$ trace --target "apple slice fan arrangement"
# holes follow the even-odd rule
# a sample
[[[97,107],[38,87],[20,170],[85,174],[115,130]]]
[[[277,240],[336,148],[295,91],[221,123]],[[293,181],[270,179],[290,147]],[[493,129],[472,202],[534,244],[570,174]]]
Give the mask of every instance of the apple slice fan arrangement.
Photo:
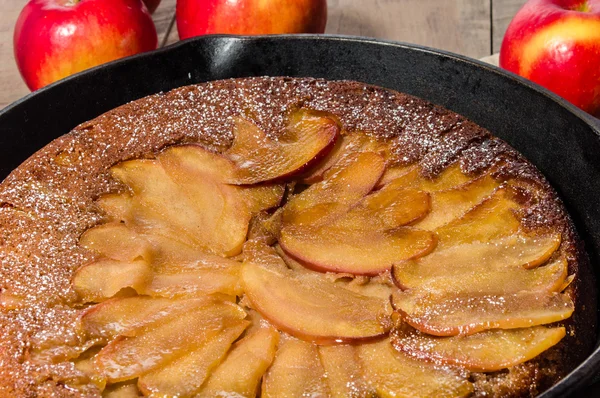
[[[249,78],[186,87],[133,102],[82,125],[33,156],[0,185],[2,219],[13,226],[13,235],[4,234],[1,309],[0,383],[18,396],[191,397],[409,397],[534,396],[558,381],[591,346],[579,322],[595,310],[576,292],[583,287],[584,263],[570,221],[556,195],[532,165],[502,141],[462,117],[414,97],[358,83],[279,78]]]

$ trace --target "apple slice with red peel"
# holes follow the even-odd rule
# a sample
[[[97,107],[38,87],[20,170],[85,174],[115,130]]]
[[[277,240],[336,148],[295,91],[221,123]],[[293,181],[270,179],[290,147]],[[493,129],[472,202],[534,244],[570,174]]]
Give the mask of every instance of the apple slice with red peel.
[[[329,388],[330,396],[334,398],[354,398],[369,397],[374,395],[373,389],[368,387],[362,375],[363,371],[361,368],[355,346],[351,345],[332,345],[330,346],[319,346],[319,355],[322,365],[327,376],[327,384]]]
[[[233,397],[253,397],[257,395],[261,379],[274,360],[279,340],[279,334],[274,327],[260,327],[234,344],[231,350],[223,361],[212,373],[196,397],[214,398],[218,396]]]
[[[119,336],[134,336],[138,330],[151,324],[163,321],[184,312],[216,303],[221,301],[208,296],[203,298],[186,300],[174,300],[162,298],[154,298],[142,296],[125,298],[115,298],[89,308],[84,311],[81,319],[83,328],[89,335],[109,338]]]
[[[466,397],[471,396],[474,390],[472,384],[464,378],[445,370],[437,368],[431,364],[411,358],[405,354],[397,351],[392,347],[389,338],[376,342],[360,345],[356,347],[366,381],[376,390],[377,396],[388,398],[397,397],[417,398],[424,397],[449,398]]]
[[[485,330],[496,329],[513,329],[553,323],[569,318],[574,310],[574,305],[571,299],[566,295],[557,293],[537,292],[523,292],[501,295],[477,294],[451,294],[438,295],[432,294],[419,294],[415,292],[395,292],[392,296],[392,302],[394,309],[398,311],[405,322],[422,332],[437,336],[471,335]]]
[[[418,261],[412,261],[404,262],[393,267],[393,276],[398,286],[402,289],[418,289],[422,291],[433,293],[465,293],[510,294],[522,291],[551,292],[559,292],[568,275],[568,265],[566,260],[561,258],[546,265],[529,270],[518,266],[509,267],[501,266],[487,268],[474,264],[472,268],[462,267],[452,268],[453,263],[440,264],[440,268],[446,266],[446,274],[441,270],[434,275],[429,274],[419,266]]]
[[[320,205],[331,206],[335,205],[336,212],[331,208],[330,218],[342,213],[357,203],[371,191],[381,176],[385,168],[385,162],[382,156],[371,152],[350,155],[345,166],[335,166],[325,174],[325,180],[312,185],[299,194],[292,197],[284,207],[282,217],[283,223],[291,223],[293,219],[298,218],[302,212],[309,210]],[[329,218],[325,217],[320,222],[326,222]]]
[[[287,338],[281,342],[274,361],[263,379],[261,397],[265,398],[296,397],[324,397],[329,395],[326,380],[326,375],[320,361],[317,346],[311,343],[291,338]]]
[[[379,141],[375,138],[360,131],[356,131],[340,136],[330,153],[315,167],[306,173],[302,180],[304,183],[311,184],[321,181],[329,170],[336,165],[341,166],[347,162],[349,156],[361,152],[372,152],[380,154],[384,154],[387,150],[387,145]]]
[[[349,273],[357,275],[376,275],[389,269],[395,263],[412,258],[426,255],[434,249],[436,244],[436,237],[432,232],[406,227],[402,227],[386,231],[375,229],[373,223],[366,223],[364,218],[359,216],[355,218],[348,213],[340,225],[333,225],[320,228],[285,228],[281,231],[280,244],[287,254],[311,269],[328,272]]]
[[[488,174],[454,188],[442,191],[433,192],[431,198],[431,211],[426,217],[417,224],[418,227],[429,230],[433,230],[450,222],[453,220],[462,216],[475,206],[494,193],[495,190],[499,188],[501,184]]]
[[[140,377],[138,381],[138,386],[143,393],[148,396],[185,397],[195,396],[209,375],[219,364],[226,355],[232,344],[243,332],[249,324],[249,321],[238,321],[226,326],[217,334],[202,341],[198,347],[169,363],[163,365]]]
[[[444,247],[466,243],[481,242],[485,242],[514,234],[520,229],[520,221],[515,213],[520,209],[520,205],[512,199],[512,192],[507,188],[499,188],[492,195],[460,217],[443,226],[436,229],[439,240],[439,247]]]
[[[186,312],[168,322],[163,322],[159,324],[151,324],[141,329],[135,336],[127,337],[119,337],[112,341],[95,356],[95,366],[111,383],[132,379],[148,372],[196,348],[208,339],[219,334],[229,326],[240,323],[246,316],[245,310],[235,304],[227,302],[220,302]]]
[[[484,243],[472,243],[453,246],[435,251],[427,256],[394,264],[392,271],[396,284],[403,289],[418,288],[428,286],[432,287],[430,283],[443,288],[442,280],[446,280],[450,283],[449,288],[453,286],[476,290],[485,286],[494,275],[504,280],[508,277],[500,274],[507,273],[516,279],[523,278],[521,281],[517,280],[507,286],[509,290],[512,284],[515,287],[527,280],[535,285],[544,286],[552,280],[562,279],[566,278],[566,265],[564,261],[557,261],[555,265],[545,270],[530,274],[524,272],[548,261],[560,244],[560,234],[537,236],[517,235],[503,238]],[[474,284],[464,284],[465,278]],[[496,289],[502,289],[503,285],[497,284]],[[560,285],[563,281],[555,281]],[[456,280],[451,283],[450,279]]]
[[[182,298],[196,297],[218,293],[233,296],[241,294],[242,292],[239,282],[239,277],[241,266],[240,262],[235,265],[227,268],[203,269],[170,273],[156,273],[142,293],[155,297],[178,298]]]
[[[124,289],[130,288],[138,292],[142,292],[152,280],[153,273],[147,262],[142,260],[138,260],[129,262],[106,259],[101,259],[94,262],[84,265],[75,272],[72,283],[75,290],[84,302],[99,302],[104,301],[116,295]]]
[[[335,224],[338,225],[343,225],[346,217],[350,219],[349,226],[351,228],[355,226],[360,222],[367,224],[371,224],[371,228],[375,226],[384,230],[391,229],[418,221],[427,215],[430,210],[430,195],[426,192],[413,189],[392,189],[386,187],[368,195]]]
[[[407,327],[393,333],[391,338],[392,344],[396,349],[413,357],[446,365],[455,365],[474,372],[491,372],[513,367],[536,357],[540,354],[558,343],[566,335],[565,327],[554,327],[536,326],[527,328],[506,330],[490,330],[467,336],[439,337],[430,336],[419,332],[414,329]]]
[[[149,242],[123,224],[116,222],[110,222],[110,223],[99,225],[86,231],[79,240],[79,244],[87,249],[98,253],[111,259],[123,261],[132,261],[140,259],[151,261],[152,257],[152,248]]]
[[[322,343],[338,341],[351,341],[371,338],[385,334],[387,329],[383,322],[384,318],[390,314],[388,304],[384,299],[359,294],[334,284],[323,275],[315,273],[296,274],[292,271],[274,270],[248,261],[242,268],[242,281],[247,297],[257,311],[280,329],[297,337]]]
[[[231,196],[238,196],[242,203],[238,203],[233,212],[245,211],[253,214],[263,210],[273,208],[281,202],[285,189],[285,184],[263,184],[245,187],[226,184],[236,174],[236,167],[234,163],[223,155],[212,152],[198,145],[191,145],[171,146],[161,153],[157,158],[170,176],[176,180],[185,184],[194,183],[197,178],[209,178],[221,184],[221,189],[229,191]]]
[[[270,138],[258,126],[243,118],[235,119],[233,146],[224,154],[237,165],[235,174],[228,182],[235,184],[254,184],[267,181],[280,180],[301,173],[329,153],[333,147],[340,131],[340,127],[334,119],[324,114],[305,110],[299,110],[292,113],[287,126],[282,135],[275,139]]]

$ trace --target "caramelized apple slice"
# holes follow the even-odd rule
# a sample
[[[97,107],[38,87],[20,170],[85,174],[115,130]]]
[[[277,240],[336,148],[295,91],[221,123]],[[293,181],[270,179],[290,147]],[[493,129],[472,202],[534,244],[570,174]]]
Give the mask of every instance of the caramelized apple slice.
[[[557,293],[535,292],[523,292],[501,295],[475,294],[451,294],[439,295],[425,294],[419,295],[413,292],[400,292],[392,294],[392,302],[394,307],[401,315],[403,320],[415,328],[425,333],[437,336],[469,335],[489,329],[514,329],[552,323],[569,318],[575,309],[573,303],[567,295]]]
[[[183,396],[188,397],[193,396],[201,387],[208,376],[219,364],[224,357],[234,341],[238,338],[248,325],[249,321],[237,321],[230,325],[226,325],[221,332],[203,341],[199,347],[177,359],[150,372],[141,376],[138,381],[139,388],[145,395],[174,397]]]
[[[102,259],[83,266],[76,271],[73,280],[73,286],[75,290],[83,300],[85,302],[98,302],[103,301],[118,294],[123,289],[130,288],[138,292],[143,291],[152,279],[152,271],[149,265],[143,260],[138,260],[129,262],[106,259]]]
[[[368,195],[356,206],[337,222],[343,224],[345,218],[351,219],[350,224],[350,228],[358,223],[370,224],[384,230],[390,229],[416,222],[426,216],[430,209],[430,196],[427,192],[411,189],[392,189],[385,187],[380,190]]]
[[[330,117],[305,110],[293,112],[283,135],[276,140],[269,138],[262,130],[252,123],[242,118],[235,119],[234,140],[232,147],[226,152],[226,156],[234,162],[237,168],[235,175],[229,182],[236,184],[254,184],[267,181],[278,180],[300,173],[316,161],[325,156],[332,148],[338,136],[340,129],[336,121]]]
[[[127,193],[115,193],[111,194],[105,194],[99,197],[96,203],[106,214],[109,221],[124,222],[131,219],[130,215],[132,212],[132,205],[133,207],[132,197]]]
[[[126,298],[115,298],[89,308],[82,314],[82,325],[85,331],[91,336],[114,337],[118,335],[133,336],[137,330],[151,324],[187,311],[219,302],[209,297],[186,300],[173,300],[161,298],[154,298],[137,296]]]
[[[81,246],[115,260],[126,261],[133,261],[137,259],[144,259],[150,262],[152,255],[152,249],[148,241],[144,239],[140,236],[121,223],[113,222],[99,225],[86,231],[81,237],[79,242]]]
[[[443,170],[440,174],[433,178],[424,177],[421,173],[421,168],[415,165],[405,168],[403,167],[399,170],[390,169],[382,178],[382,182],[389,181],[390,188],[413,188],[429,192],[444,191],[460,187],[471,182],[474,178],[465,174],[461,171],[459,163],[454,163]]]
[[[232,190],[210,178],[203,178],[182,168],[170,174],[179,176],[174,181],[157,161],[149,160],[135,160],[122,163],[112,168],[113,175],[128,185],[134,193],[128,221],[141,230],[171,237],[186,243],[200,247],[218,254],[233,255],[239,253],[246,234],[250,217],[249,213],[239,210],[245,208],[239,197]]]
[[[384,334],[387,330],[382,321],[389,313],[388,305],[385,300],[356,293],[334,284],[322,275],[313,273],[296,275],[291,271],[272,270],[253,263],[245,263],[242,269],[242,281],[248,298],[255,309],[280,329],[300,338],[322,342],[345,341],[368,338]]]
[[[362,377],[362,373],[355,346],[349,345],[334,345],[330,346],[320,346],[318,349],[321,362],[327,376],[327,382],[331,397],[336,398],[360,398],[374,395]]]
[[[500,188],[494,192],[494,194],[470,210],[461,217],[454,220],[436,230],[439,240],[439,247],[445,247],[460,244],[476,242],[484,242],[511,235],[517,232],[520,226],[520,222],[515,213],[520,207],[512,198],[512,194],[508,188]]]
[[[184,313],[172,320],[158,324],[151,324],[141,329],[134,337],[118,337],[101,350],[95,357],[95,366],[111,383],[135,378],[194,349],[208,339],[221,333],[227,326],[237,322],[241,322],[246,316],[245,311],[237,305],[227,302],[215,303]]]
[[[374,388],[379,396],[388,398],[395,397],[419,398],[423,397],[450,398],[470,396],[473,392],[473,387],[471,383],[464,379],[447,371],[441,370],[428,363],[411,358],[404,354],[394,350],[388,338],[380,341],[356,346],[366,381]]]
[[[470,293],[505,294],[516,293],[522,291],[559,292],[568,275],[568,265],[566,260],[561,258],[547,265],[529,270],[519,266],[514,267],[498,266],[487,267],[474,263],[471,268],[461,266],[453,267],[454,263],[439,264],[440,270],[433,275],[427,273],[428,267],[423,268],[418,265],[418,261],[409,261],[398,264],[393,267],[393,276],[398,286],[403,289],[411,289],[415,288],[432,293],[441,293],[448,292],[465,294]],[[441,269],[445,266],[446,273]]]
[[[411,356],[444,364],[457,365],[471,371],[478,372],[490,372],[512,367],[534,358],[559,342],[566,334],[564,327],[549,328],[544,326],[537,326],[528,328],[507,330],[491,330],[467,336],[441,337],[428,336],[411,328],[405,328],[392,336],[392,344],[397,349]]]
[[[102,396],[104,398],[137,398],[141,395],[137,385],[131,382],[126,383],[122,383],[114,385],[109,386],[106,390],[103,391]]]
[[[357,203],[372,190],[385,168],[385,162],[381,156],[371,152],[365,152],[349,156],[347,163],[343,166],[335,166],[326,173],[325,180],[312,185],[301,193],[291,198],[284,208],[282,217],[284,223],[292,223],[294,218],[299,218],[299,214],[314,207],[325,204],[329,206],[337,205],[335,213],[333,207],[329,209],[329,217],[334,217],[344,212],[349,208]],[[325,222],[327,218],[323,218],[321,222]]]
[[[432,192],[431,201],[431,212],[421,221],[417,224],[419,228],[433,230],[455,219],[460,217],[476,205],[492,194],[501,184],[488,174],[485,175],[458,187],[442,191]]]
[[[155,274],[150,284],[143,290],[145,294],[156,297],[166,297],[170,298],[181,297],[195,297],[217,293],[220,293],[233,296],[241,294],[239,283],[239,275],[241,267],[241,263],[234,263],[237,265],[226,268],[214,269],[200,269],[193,271]]]
[[[375,138],[360,131],[356,131],[351,133],[340,136],[329,154],[315,167],[307,172],[302,180],[304,183],[311,184],[321,181],[326,173],[335,165],[340,166],[346,164],[349,156],[361,152],[373,152],[383,154],[387,149],[386,145]]]
[[[312,397],[323,396],[328,396],[325,372],[320,362],[317,347],[313,344],[303,341],[289,338],[281,342],[274,361],[265,376],[262,385],[262,392],[261,397],[265,398],[294,397],[301,397],[308,396]]]
[[[252,397],[256,396],[261,379],[273,361],[276,353],[279,340],[279,334],[275,328],[269,326],[258,328],[233,345],[232,349],[224,360],[209,377],[205,385],[197,396],[209,398],[220,396],[232,397],[236,396],[243,397]]]
[[[393,275],[397,285],[403,289],[427,286],[431,282],[444,279],[456,279],[450,286],[461,286],[466,289],[473,288],[476,292],[477,284],[485,285],[486,277],[491,277],[495,274],[500,278],[524,278],[519,281],[515,280],[514,284],[523,283],[528,279],[536,285],[536,281],[541,282],[555,280],[566,271],[562,262],[548,269],[534,273],[522,272],[546,262],[556,250],[560,243],[560,234],[543,236],[529,236],[517,235],[503,238],[485,243],[473,243],[454,246],[438,250],[424,257],[397,263],[392,268]],[[475,286],[464,283],[465,278],[469,279]],[[497,288],[502,288],[503,284],[498,284]],[[502,272],[510,275],[501,276]]]
[[[394,263],[411,258],[425,255],[435,249],[436,239],[432,232],[405,227],[384,231],[370,228],[377,226],[372,223],[366,223],[362,217],[353,218],[345,217],[342,225],[333,225],[317,229],[305,228],[284,228],[281,232],[280,245],[289,255],[308,267],[316,270],[346,273],[351,273],[357,275],[376,275],[390,268]]]

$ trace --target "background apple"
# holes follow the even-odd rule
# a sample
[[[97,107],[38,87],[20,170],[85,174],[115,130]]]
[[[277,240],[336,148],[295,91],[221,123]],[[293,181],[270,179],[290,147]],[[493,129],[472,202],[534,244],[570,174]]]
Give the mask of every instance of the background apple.
[[[529,0],[514,17],[508,28],[502,44],[500,55],[500,66],[529,79],[549,89],[589,113],[599,115],[600,111],[600,0]]]
[[[16,24],[14,34],[14,44],[15,56],[19,70],[29,88],[35,90],[69,75],[106,62],[141,52],[156,49],[158,40],[155,26],[146,7],[141,0],[30,0],[21,12]]]
[[[180,38],[184,39],[198,35],[218,33],[239,34],[313,33],[324,33],[327,17],[327,5],[326,0],[178,0],[176,11],[177,26]]]

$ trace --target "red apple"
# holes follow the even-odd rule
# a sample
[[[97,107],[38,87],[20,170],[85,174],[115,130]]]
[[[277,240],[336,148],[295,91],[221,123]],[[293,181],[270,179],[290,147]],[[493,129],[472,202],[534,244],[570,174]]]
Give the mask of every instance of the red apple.
[[[35,90],[62,78],[91,67],[123,57],[146,51],[156,49],[158,40],[154,24],[147,9],[142,0],[30,0],[23,9],[16,23],[14,34],[14,48],[16,61],[22,76],[30,89]]]
[[[198,35],[219,33],[228,34],[248,34],[311,33],[324,33],[327,16],[327,5],[326,0],[178,0],[176,11],[177,26],[180,38],[184,39]]]
[[[500,55],[500,66],[529,79],[547,88],[571,102],[590,114],[600,114],[600,0],[529,0],[515,16],[508,28],[502,44]]]

